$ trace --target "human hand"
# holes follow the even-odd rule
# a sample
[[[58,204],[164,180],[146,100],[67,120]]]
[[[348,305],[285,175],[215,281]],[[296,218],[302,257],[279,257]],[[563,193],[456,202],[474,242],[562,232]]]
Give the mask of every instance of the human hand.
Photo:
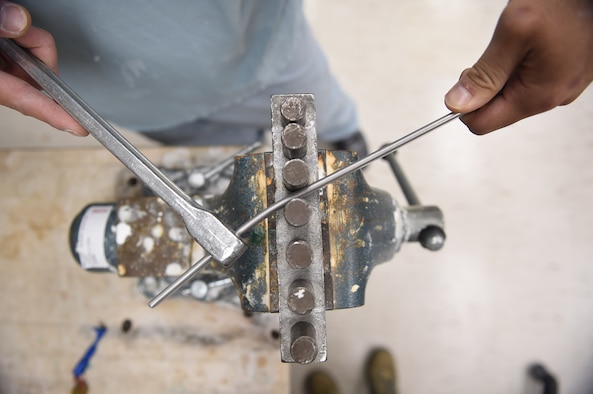
[[[589,0],[510,0],[500,17],[491,42],[476,64],[463,72],[459,80],[445,96],[445,105],[454,112],[467,114],[460,119],[476,134],[484,134],[511,124],[525,118],[574,101],[593,80],[593,2]]]
[[[16,110],[27,116],[31,116],[47,123],[55,128],[80,136],[88,135],[87,131],[81,126],[64,110],[50,98],[41,92],[35,83],[17,66],[7,59],[2,57],[0,52],[0,104]],[[52,36],[46,31],[31,26],[31,17],[27,10],[21,6],[6,1],[0,0],[0,37],[11,38],[22,47],[27,48],[57,74],[57,50]]]

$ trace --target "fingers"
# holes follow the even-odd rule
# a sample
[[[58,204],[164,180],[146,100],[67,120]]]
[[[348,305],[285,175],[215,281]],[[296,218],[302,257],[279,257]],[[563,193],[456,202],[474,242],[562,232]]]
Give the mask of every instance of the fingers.
[[[516,34],[510,34],[508,27],[509,23],[503,14],[491,41],[483,54],[473,67],[464,71],[458,81],[445,96],[445,105],[455,113],[469,113],[484,106],[499,94],[517,67],[523,59],[527,48],[523,43],[522,38]]]
[[[12,38],[21,46],[27,48],[55,72],[57,72],[57,50],[52,36],[47,32],[39,28],[31,27],[31,17],[28,11],[22,6],[2,0],[0,0],[0,37],[8,38]]]
[[[507,126],[527,117],[549,110],[555,106],[537,102],[537,97],[532,97],[530,92],[520,92],[521,89],[513,89],[512,86],[507,85],[502,93],[496,96],[484,106],[462,117],[462,120],[474,134],[482,135]]]
[[[55,72],[58,73],[58,61],[57,50],[53,36],[46,31],[35,27],[31,27],[26,34],[13,40],[22,47],[29,49],[32,54],[43,62]]]
[[[31,18],[29,12],[24,7],[5,1],[0,1],[0,37],[11,38],[16,38],[21,36],[26,33],[31,24]]]
[[[89,133],[81,126],[55,102],[37,89],[21,79],[5,73],[0,73],[0,103],[16,110],[27,116],[31,116],[47,123],[57,129],[79,136],[85,136]]]
[[[47,123],[57,129],[69,132],[74,135],[85,136],[89,133],[81,126],[63,109],[50,98],[37,89],[34,82],[18,67],[0,56],[0,104],[14,109],[27,116],[31,116]],[[28,11],[23,7],[10,2],[0,0],[0,37],[13,39],[19,45],[30,50],[32,54],[42,61],[57,74],[57,50],[52,36],[47,32],[39,28],[31,27],[31,17]]]
[[[473,67],[464,71],[459,80],[445,96],[445,103],[452,111],[466,114],[461,119],[473,133],[482,134],[507,126],[525,118],[571,102],[577,98],[593,79],[593,3],[579,0],[514,0],[509,3],[501,15],[491,42],[482,56]]]

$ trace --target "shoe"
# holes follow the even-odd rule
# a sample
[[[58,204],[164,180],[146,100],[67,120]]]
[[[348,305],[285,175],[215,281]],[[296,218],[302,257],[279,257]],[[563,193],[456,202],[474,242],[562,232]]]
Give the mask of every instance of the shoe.
[[[397,394],[396,383],[396,374],[394,361],[389,351],[380,348],[371,352],[367,361],[365,369],[365,373],[371,394]]]
[[[359,131],[354,134],[344,139],[333,142],[331,144],[335,150],[344,150],[357,152],[358,156],[358,159],[362,159],[368,155],[368,150],[365,138]]]
[[[332,377],[328,374],[322,371],[314,371],[308,375],[305,381],[305,394],[339,394],[338,388],[335,382]]]

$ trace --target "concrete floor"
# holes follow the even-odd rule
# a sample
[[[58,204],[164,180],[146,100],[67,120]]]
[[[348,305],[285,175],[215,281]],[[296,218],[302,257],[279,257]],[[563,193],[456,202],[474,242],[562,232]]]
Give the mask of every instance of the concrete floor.
[[[588,90],[574,104],[534,117],[485,137],[475,137],[458,122],[449,125],[401,150],[400,161],[423,202],[440,206],[446,216],[447,246],[437,254],[426,251],[415,245],[405,245],[393,261],[377,268],[370,279],[364,308],[328,312],[329,361],[322,366],[292,367],[293,393],[300,393],[303,378],[311,369],[322,368],[336,377],[343,393],[364,393],[363,364],[368,351],[377,345],[389,348],[397,359],[400,392],[407,394],[440,393],[528,393],[525,368],[534,361],[542,362],[557,375],[564,393],[586,394],[593,392],[593,244],[593,211],[589,208],[593,197],[593,90]],[[487,44],[505,0],[459,0],[451,2],[435,0],[373,0],[364,2],[328,0],[321,2],[307,2],[306,9],[319,40],[327,52],[331,66],[359,106],[361,120],[372,150],[446,113],[442,97],[464,68],[472,65]],[[89,139],[79,139],[58,133],[4,109],[0,109],[0,147],[46,147],[94,143]],[[365,174],[370,184],[392,192],[400,202],[404,202],[385,163],[375,163]]]

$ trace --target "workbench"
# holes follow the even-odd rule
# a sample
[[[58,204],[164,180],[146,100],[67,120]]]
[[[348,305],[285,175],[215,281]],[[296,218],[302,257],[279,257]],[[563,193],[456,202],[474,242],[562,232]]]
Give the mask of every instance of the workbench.
[[[69,228],[74,217],[89,203],[115,201],[115,182],[123,167],[111,154],[100,148],[89,149],[0,151],[0,320],[0,393],[68,393],[73,385],[72,369],[95,338],[93,327],[104,324],[108,330],[84,376],[91,393],[275,393],[289,392],[289,367],[280,362],[277,335],[267,316],[246,317],[238,307],[228,304],[209,304],[182,298],[171,298],[153,310],[148,308],[147,299],[136,290],[136,279],[86,272],[73,260],[68,242]],[[187,159],[202,158],[207,162],[213,162],[234,152],[235,148],[193,148],[174,151]],[[174,148],[144,148],[144,154],[157,163]],[[121,327],[125,320],[131,320],[131,329],[126,332]]]

